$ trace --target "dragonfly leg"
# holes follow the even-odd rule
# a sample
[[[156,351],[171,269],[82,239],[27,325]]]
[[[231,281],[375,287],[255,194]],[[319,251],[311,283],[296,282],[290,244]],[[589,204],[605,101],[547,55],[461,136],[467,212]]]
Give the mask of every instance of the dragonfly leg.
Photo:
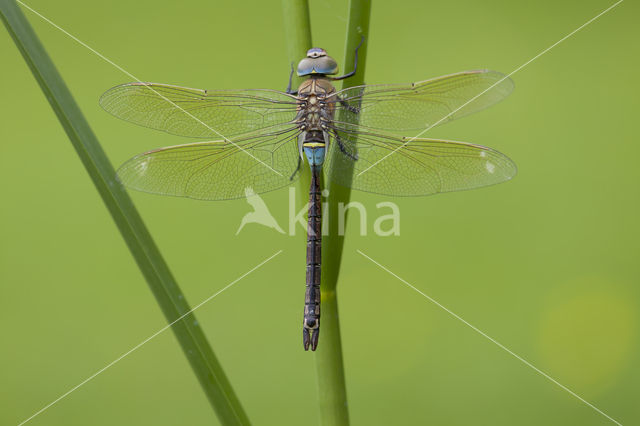
[[[353,71],[350,72],[339,77],[334,77],[330,79],[335,80],[342,80],[351,77],[356,74],[357,69],[358,57],[358,51],[359,49],[362,45],[364,41],[364,37],[363,35],[359,44],[356,48],[355,50],[354,67]]]
[[[353,153],[348,152],[342,140],[339,135],[335,130],[333,134],[336,141],[341,152],[352,160],[354,161],[358,161],[357,155],[351,154]]]
[[[292,181],[297,173],[298,173],[301,167],[302,159],[302,157],[300,156],[298,156],[298,161],[297,166],[295,170],[290,177],[290,181]]]
[[[339,97],[337,97],[341,105],[350,112],[356,114],[357,114],[361,111],[360,110],[358,107],[351,105],[346,101],[343,99]]]
[[[298,94],[298,91],[292,91],[292,79],[294,71],[294,65],[292,61],[291,66],[291,68],[288,85],[286,91],[287,94],[296,95]]]

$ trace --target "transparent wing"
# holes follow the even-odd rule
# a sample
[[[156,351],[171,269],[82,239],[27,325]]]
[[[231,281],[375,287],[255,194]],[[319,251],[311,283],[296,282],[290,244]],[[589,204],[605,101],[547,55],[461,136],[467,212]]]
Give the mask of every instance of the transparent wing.
[[[366,85],[349,88],[337,93],[336,104],[336,123],[346,129],[354,129],[359,126],[370,129],[387,130],[415,130],[424,129],[462,117],[490,106],[505,98],[513,90],[513,81],[498,72],[486,70],[478,70],[457,73],[420,82],[401,85]]]
[[[495,184],[506,181],[514,177],[517,171],[516,165],[505,155],[493,149],[478,145],[461,142],[421,138],[415,139],[368,133],[355,134],[336,129],[335,136],[342,141],[343,150],[335,138],[332,142],[325,167],[326,174],[338,184],[362,191],[395,196],[416,196],[471,189]],[[353,175],[349,172],[353,167]]]
[[[200,142],[163,148],[137,155],[122,165],[117,172],[117,178],[129,188],[145,192],[207,200],[221,200],[245,197],[245,192],[263,193],[289,185],[292,181],[298,164],[299,154],[296,141],[299,131],[294,128],[267,135],[258,135],[234,140],[235,145],[224,141]]]
[[[117,86],[104,93],[100,99],[100,105],[108,112],[121,119],[143,126],[182,136],[204,138],[224,138],[247,133],[262,129],[269,129],[282,124],[291,122],[296,117],[296,101],[294,97],[285,93],[266,89],[244,90],[221,90],[211,91],[154,83],[135,82]]]

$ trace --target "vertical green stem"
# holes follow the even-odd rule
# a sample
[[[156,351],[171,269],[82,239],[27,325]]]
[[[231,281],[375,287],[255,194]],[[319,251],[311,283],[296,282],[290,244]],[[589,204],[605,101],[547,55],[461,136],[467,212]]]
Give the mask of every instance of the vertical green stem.
[[[340,269],[344,238],[338,231],[338,206],[349,202],[350,190],[332,183],[331,176],[327,176],[329,195],[327,216],[323,219],[329,221],[329,234],[323,238],[322,257],[322,307],[320,341],[315,357],[318,376],[321,422],[322,426],[345,426],[349,424],[347,401],[340,333],[336,287]],[[363,84],[367,45],[371,0],[351,0],[350,5],[343,73],[352,70],[355,64],[355,50],[364,35],[365,41],[358,53],[358,69],[356,75],[344,81],[343,88]],[[308,6],[307,0],[283,0],[285,32],[287,38],[288,58],[294,64],[305,55],[307,49],[312,47]],[[298,188],[298,206],[306,205],[310,178],[309,167],[305,167]],[[340,121],[346,117],[338,117]]]
[[[287,56],[294,69],[298,61],[306,56],[306,52],[311,46],[312,41],[309,9],[307,0],[282,0],[284,24],[287,48]],[[294,81],[299,83],[303,80],[294,73]]]
[[[287,57],[291,66],[294,70],[292,82],[292,86],[293,90],[297,89],[302,80],[295,72],[298,61],[306,56],[306,51],[311,47],[312,43],[310,20],[309,9],[307,0],[282,0],[284,26],[287,49]],[[296,203],[298,210],[307,205],[311,178],[310,167],[302,167],[297,187],[297,191]]]
[[[116,181],[114,170],[97,139],[58,72],[26,19],[13,0],[0,0],[0,17],[32,72],[63,127],[120,231],[168,322],[172,322],[191,310],[134,205],[122,186]],[[225,374],[194,315],[190,313],[171,327],[217,416],[223,425],[250,425],[249,421]]]
[[[311,46],[312,42],[308,1],[306,0],[282,0],[284,22],[287,50],[287,56],[293,71],[292,90],[296,90],[303,79],[297,76],[295,72],[298,61],[306,56],[306,52]],[[302,164],[300,175],[296,189],[296,209],[299,211],[308,206],[309,195],[311,180],[311,173],[310,168]],[[303,301],[304,291],[304,281],[301,279],[300,296],[301,303]],[[305,252],[301,249],[300,266],[304,264],[302,260]],[[300,347],[302,350],[302,330],[300,330]],[[306,232],[302,232],[302,237],[306,240]],[[300,326],[302,329],[302,321],[300,321]]]
[[[322,255],[323,263],[321,288],[322,306],[320,343],[316,353],[316,362],[319,387],[321,422],[323,426],[341,426],[348,425],[349,421],[340,332],[337,293],[337,287],[343,251],[344,236],[339,233],[338,206],[348,204],[350,197],[350,189],[333,183],[330,175],[326,180],[329,191],[328,211],[325,220],[329,220],[329,233],[323,240]],[[353,69],[355,62],[355,50],[363,36],[365,41],[358,51],[358,66],[356,75],[343,81],[343,88],[359,85],[363,84],[366,60],[371,0],[350,0],[343,73]],[[347,121],[346,117],[337,116],[338,121]],[[333,155],[342,155],[336,150]]]

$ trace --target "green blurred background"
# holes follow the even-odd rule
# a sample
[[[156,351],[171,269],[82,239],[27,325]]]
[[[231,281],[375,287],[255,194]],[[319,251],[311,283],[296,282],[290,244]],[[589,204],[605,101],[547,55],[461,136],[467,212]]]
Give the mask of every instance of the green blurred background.
[[[635,132],[639,107],[638,5],[628,0],[513,76],[517,88],[508,100],[486,111],[429,132],[430,136],[485,144],[508,154],[519,165],[519,175],[509,183],[474,191],[396,200],[402,212],[400,237],[360,236],[356,214],[348,232],[339,287],[345,367],[351,420],[353,425],[604,425],[611,422],[355,252],[360,249],[623,424],[640,424],[639,265],[640,149]],[[166,324],[135,263],[66,136],[7,32],[0,34],[1,69],[0,90],[0,176],[2,195],[0,214],[0,407],[0,424],[19,423]],[[241,217],[251,209],[245,201],[205,202],[135,193],[131,194],[192,306],[214,293],[281,248],[285,252],[197,311],[198,317],[254,425],[319,425],[314,355],[301,350],[301,333],[305,248],[300,234],[294,238],[254,224],[235,236]],[[280,2],[160,2],[147,0],[99,2],[29,0],[29,5],[141,79],[204,88],[285,88],[289,71]],[[468,69],[489,68],[509,73],[613,3],[608,1],[432,1],[373,3],[366,78],[369,83],[409,82]],[[32,425],[209,425],[218,423],[171,332],[167,331],[33,420]],[[25,9],[27,15],[115,166],[141,151],[188,141],[119,121],[97,106],[101,92],[131,79]],[[313,42],[342,61],[347,12],[346,1],[311,0]],[[283,228],[288,219],[288,193],[284,190],[263,197]],[[383,197],[355,192],[352,198],[369,207],[369,231]]]

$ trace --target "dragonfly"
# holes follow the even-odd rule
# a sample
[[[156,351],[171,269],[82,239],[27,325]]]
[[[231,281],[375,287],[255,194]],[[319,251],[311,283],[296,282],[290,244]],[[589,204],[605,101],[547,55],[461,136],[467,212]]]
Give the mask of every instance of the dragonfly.
[[[117,171],[118,180],[129,188],[144,192],[206,200],[226,200],[242,198],[249,186],[257,195],[288,186],[299,177],[306,161],[311,173],[308,212],[305,301],[303,319],[303,348],[316,351],[320,331],[321,223],[322,204],[320,177],[322,171],[336,183],[357,190],[391,196],[420,196],[487,186],[507,181],[516,175],[516,166],[506,155],[484,146],[463,142],[397,135],[412,131],[424,130],[481,110],[505,98],[513,89],[513,82],[501,73],[488,70],[472,70],[408,84],[361,85],[337,91],[332,82],[346,79],[356,74],[358,48],[355,52],[354,70],[338,77],[338,63],[321,48],[311,48],[297,66],[297,75],[305,78],[296,91],[291,88],[293,65],[286,91],[263,89],[205,90],[146,82],[134,82],[116,86],[103,94],[99,102],[105,110],[120,119],[175,135],[208,140],[155,149],[135,156],[123,164]]]

